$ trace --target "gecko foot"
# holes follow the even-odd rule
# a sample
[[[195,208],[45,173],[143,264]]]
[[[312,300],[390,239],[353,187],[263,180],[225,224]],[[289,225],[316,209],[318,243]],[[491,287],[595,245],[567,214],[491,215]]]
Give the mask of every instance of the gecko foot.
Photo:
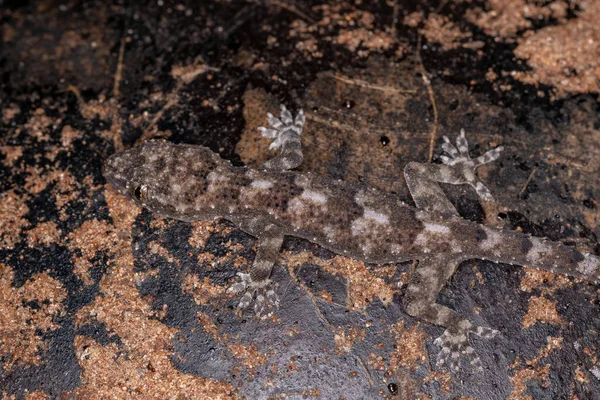
[[[489,190],[475,175],[475,169],[480,166],[491,162],[499,158],[500,153],[503,149],[503,145],[488,151],[484,154],[474,159],[470,158],[468,143],[466,138],[464,129],[461,129],[460,134],[456,139],[456,145],[455,147],[445,135],[443,138],[444,142],[441,147],[447,155],[442,155],[441,160],[445,165],[458,167],[456,171],[459,175],[456,182],[450,182],[455,184],[467,183],[473,187],[481,198],[486,201],[493,201],[493,196]]]
[[[300,137],[305,121],[305,115],[303,110],[300,110],[294,119],[290,111],[282,104],[281,109],[280,118],[274,117],[271,113],[267,113],[269,126],[270,125],[273,129],[262,127],[262,126],[258,128],[262,135],[267,138],[274,139],[269,148],[274,149],[280,148],[285,141],[292,137]]]
[[[469,362],[472,369],[479,373],[483,372],[483,367],[480,359],[476,354],[474,349],[469,344],[469,335],[474,334],[483,338],[492,338],[499,334],[499,331],[489,328],[472,325],[466,321],[465,327],[455,330],[446,329],[443,334],[434,341],[434,344],[442,348],[437,357],[437,361],[436,365],[440,367],[447,365],[450,370],[456,373],[459,369],[459,360],[461,356],[465,357]]]
[[[256,315],[259,316],[264,312],[267,304],[270,304],[277,308],[279,305],[279,300],[277,294],[270,287],[271,280],[267,279],[259,282],[254,282],[249,274],[239,272],[238,275],[240,277],[240,281],[232,285],[227,291],[229,293],[238,293],[245,292],[238,304],[238,309],[243,310],[249,308],[253,301],[256,294],[256,300],[253,308]]]

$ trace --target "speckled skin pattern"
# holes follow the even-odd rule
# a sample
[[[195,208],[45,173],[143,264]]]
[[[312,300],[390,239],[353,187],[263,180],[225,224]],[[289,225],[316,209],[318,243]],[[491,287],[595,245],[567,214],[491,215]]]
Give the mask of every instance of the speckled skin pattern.
[[[418,265],[409,282],[404,306],[409,315],[448,328],[435,342],[442,347],[437,365],[447,364],[453,371],[458,369],[460,356],[467,358],[475,369],[481,369],[481,362],[468,342],[470,333],[490,338],[499,333],[492,329],[474,325],[449,308],[436,303],[437,296],[462,261],[475,258],[504,263],[530,266],[584,278],[596,282],[600,281],[600,259],[565,246],[512,231],[505,231],[487,227],[462,219],[437,183],[470,184],[484,201],[493,199],[488,189],[475,177],[475,168],[498,158],[502,148],[494,149],[475,159],[470,158],[464,131],[458,137],[455,146],[444,136],[442,164],[409,163],[405,169],[406,181],[417,207],[411,207],[392,195],[383,193],[356,182],[350,183],[311,174],[291,171],[302,163],[300,137],[305,118],[301,110],[295,119],[283,105],[280,119],[268,114],[271,129],[259,128],[265,137],[274,139],[271,148],[282,148],[281,153],[257,170],[233,166],[205,147],[173,144],[163,140],[151,140],[136,148],[111,156],[105,166],[104,175],[113,187],[148,209],[160,215],[185,221],[225,218],[259,240],[257,254],[249,274],[240,274],[241,280],[229,289],[234,292],[245,292],[239,304],[246,309],[255,299],[255,312],[262,312],[266,302],[278,304],[277,296],[270,287],[269,277],[285,235],[297,236],[318,244],[336,253],[373,263],[391,263],[418,259]]]

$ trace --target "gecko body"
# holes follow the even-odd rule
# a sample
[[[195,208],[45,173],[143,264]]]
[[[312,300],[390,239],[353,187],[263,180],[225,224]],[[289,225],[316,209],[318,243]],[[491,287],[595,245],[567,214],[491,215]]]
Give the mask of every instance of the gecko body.
[[[470,158],[464,132],[458,138],[455,146],[445,137],[443,164],[409,163],[405,169],[405,177],[416,207],[405,204],[397,196],[384,193],[357,182],[345,182],[318,175],[293,171],[302,161],[300,137],[305,119],[301,110],[295,119],[283,105],[280,119],[268,114],[271,129],[260,128],[264,136],[274,139],[271,148],[281,148],[281,153],[257,169],[234,166],[205,147],[170,143],[163,140],[151,140],[136,148],[111,156],[105,166],[104,175],[112,186],[139,204],[160,215],[185,221],[225,218],[259,240],[256,258],[248,274],[240,274],[241,280],[231,286],[230,291],[244,292],[239,307],[246,308],[255,300],[255,312],[260,313],[268,302],[278,304],[277,296],[270,286],[270,275],[285,236],[290,235],[304,238],[337,253],[372,263],[389,263],[418,260],[418,265],[408,284],[404,304],[407,313],[431,323],[443,326],[447,329],[435,342],[442,347],[437,364],[447,363],[453,370],[457,369],[460,355],[467,357],[475,368],[481,369],[481,363],[468,342],[470,334],[492,338],[498,331],[474,325],[451,309],[436,303],[437,296],[461,262],[470,259],[483,259],[496,262],[530,266],[584,278],[596,282],[600,281],[600,259],[572,248],[516,232],[495,229],[462,219],[437,183],[470,184],[485,201],[493,200],[490,191],[475,177],[475,168],[498,158],[501,147],[474,159]]]

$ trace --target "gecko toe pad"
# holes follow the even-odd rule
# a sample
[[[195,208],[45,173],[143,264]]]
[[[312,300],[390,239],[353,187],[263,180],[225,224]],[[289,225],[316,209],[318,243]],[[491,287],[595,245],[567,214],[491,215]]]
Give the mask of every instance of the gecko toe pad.
[[[243,310],[249,308],[255,299],[254,308],[255,315],[259,316],[263,313],[269,304],[276,308],[279,306],[279,300],[277,294],[270,287],[270,280],[267,280],[259,282],[254,282],[250,276],[250,274],[242,273],[237,273],[241,280],[233,284],[227,291],[229,293],[238,293],[245,292],[238,304],[238,309]]]
[[[442,164],[455,167],[458,176],[457,181],[452,183],[467,183],[472,186],[480,197],[485,201],[494,201],[493,197],[489,189],[475,176],[475,169],[480,166],[489,163],[498,159],[503,148],[503,145],[488,151],[482,155],[472,160],[469,154],[469,146],[466,138],[464,129],[461,129],[460,134],[456,139],[456,145],[453,145],[448,137],[444,136],[443,139],[442,149],[446,154],[441,156]]]
[[[474,334],[483,338],[494,338],[499,332],[489,328],[471,325],[470,324],[466,327],[455,331],[445,330],[443,334],[434,341],[434,344],[442,348],[438,355],[436,365],[440,367],[446,366],[454,373],[458,372],[461,357],[465,358],[469,363],[472,370],[478,372],[483,372],[483,367],[480,359],[473,348],[469,344],[469,335]]]
[[[257,128],[261,132],[262,136],[270,139],[274,139],[269,148],[272,149],[276,149],[282,146],[284,140],[289,136],[300,136],[305,122],[305,115],[303,110],[300,110],[294,119],[290,111],[283,105],[281,105],[281,109],[280,118],[275,117],[271,113],[267,113],[268,121],[269,124],[273,129],[262,127],[263,126]]]

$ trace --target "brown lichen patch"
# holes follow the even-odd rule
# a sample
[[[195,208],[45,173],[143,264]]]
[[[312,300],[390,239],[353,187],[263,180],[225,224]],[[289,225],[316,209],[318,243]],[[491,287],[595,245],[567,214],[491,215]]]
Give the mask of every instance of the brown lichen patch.
[[[208,269],[211,269],[212,265],[214,265],[216,257],[211,253],[209,252],[205,252],[198,254],[198,262],[199,264],[204,266]]]
[[[24,170],[27,174],[24,187],[27,191],[36,196],[50,185],[56,183],[53,193],[57,203],[57,207],[60,208],[66,204],[74,195],[77,183],[74,177],[67,171],[55,168],[44,169],[36,166],[29,166]]]
[[[374,352],[370,352],[369,358],[367,362],[371,367],[373,369],[377,371],[385,371],[386,369],[386,363],[383,357],[383,356],[375,354]]]
[[[478,265],[476,265],[472,267],[472,269],[474,273],[474,278],[470,283],[471,288],[473,289],[478,285],[484,285],[485,283],[485,279],[484,281],[483,275],[479,270],[477,266]]]
[[[179,221],[161,216],[157,214],[153,214],[149,225],[151,229],[159,231],[164,231],[166,230],[175,224],[179,223]]]
[[[36,166],[28,165],[25,169],[26,175],[24,189],[31,193],[31,194],[36,195],[43,191],[47,187],[50,182],[45,179],[43,179],[44,171],[42,168]]]
[[[423,330],[419,324],[415,324],[411,329],[406,329],[402,320],[390,327],[390,329],[394,334],[396,341],[394,352],[390,355],[390,364],[387,374],[394,375],[398,372],[399,368],[407,368],[414,369],[427,360],[428,355],[425,344],[429,341],[429,337]]]
[[[507,399],[510,400],[534,400],[533,396],[526,394],[528,388],[527,383],[533,380],[538,381],[541,387],[548,388],[551,384],[549,378],[550,364],[544,365],[529,369],[522,369],[515,372],[515,375],[511,379],[514,386],[513,390]]]
[[[575,370],[575,374],[574,372],[575,377],[574,380],[581,384],[588,384],[590,383],[588,379],[587,375],[584,370],[581,366],[578,366]]]
[[[60,238],[60,233],[57,229],[56,222],[43,222],[39,223],[33,228],[27,232],[27,238],[29,247],[34,247],[42,245],[48,245],[52,243],[58,242]]]
[[[323,52],[319,50],[318,44],[318,40],[314,38],[310,38],[305,40],[302,40],[296,43],[296,49],[304,54],[305,56],[315,58],[320,58],[324,56]]]
[[[325,290],[321,290],[318,294],[319,298],[328,302],[331,303],[333,302],[333,295]]]
[[[334,328],[335,331],[334,336],[334,342],[337,347],[340,354],[344,352],[350,352],[352,349],[352,347],[356,342],[365,340],[366,335],[366,331],[363,329],[359,329],[355,327],[352,327],[348,329],[342,327],[338,328]]]
[[[189,65],[181,65],[173,66],[171,70],[171,76],[175,79],[183,82],[184,83],[190,83],[198,76],[205,73],[210,70],[217,70],[205,64],[198,64],[194,63]]]
[[[332,34],[324,37],[324,40],[333,42],[344,46],[360,57],[367,57],[372,51],[381,52],[389,49],[396,41],[394,37],[391,33],[390,29],[382,30],[374,26],[375,16],[371,13],[367,11],[354,8],[345,3],[338,4],[327,4],[316,6],[313,9],[321,12],[323,17],[316,24],[321,30]]]
[[[25,400],[44,400],[52,398],[45,392],[41,390],[34,390],[36,391],[30,392],[25,394]]]
[[[41,339],[41,334],[57,329],[59,326],[53,322],[54,318],[64,312],[62,303],[66,297],[66,292],[62,287],[61,283],[44,272],[35,275],[19,288],[12,286],[14,275],[13,270],[4,264],[0,264],[0,353],[6,357],[3,363],[3,368],[9,372],[14,366],[37,365],[41,362],[41,353],[47,350],[47,344]],[[37,308],[25,304],[35,301]]]
[[[116,243],[111,247],[116,256],[111,266],[100,282],[101,296],[96,297],[93,303],[81,309],[76,316],[77,327],[94,320],[103,323],[120,338],[122,344],[101,345],[91,338],[78,336],[75,341],[75,348],[82,370],[82,385],[70,394],[83,398],[121,398],[140,397],[167,398],[175,396],[188,396],[194,398],[205,398],[226,399],[235,397],[231,384],[185,374],[174,368],[169,358],[173,355],[172,341],[178,331],[163,324],[158,319],[165,309],[156,313],[152,308],[152,300],[141,298],[136,286],[136,275],[133,270],[133,258],[129,234],[139,210],[129,201],[112,190],[106,190],[105,195],[114,225]]]
[[[423,383],[429,383],[433,382],[440,385],[442,393],[450,393],[454,387],[456,377],[451,373],[445,370],[437,371],[433,370],[423,379]],[[431,398],[426,395],[422,395],[420,398],[429,400]]]
[[[75,265],[74,272],[87,286],[93,283],[90,276],[90,269],[92,266],[90,259],[94,258],[98,251],[105,251],[111,253],[114,251],[114,247],[118,241],[117,234],[113,226],[110,225],[106,222],[93,219],[86,221],[77,229],[68,234],[67,239],[67,245],[69,249],[73,251],[77,249],[81,252],[81,256],[75,256]]]
[[[83,136],[83,132],[79,130],[77,130],[72,127],[68,125],[66,125],[62,128],[61,133],[61,144],[64,148],[68,148],[72,144],[74,140],[81,138]]]
[[[303,252],[295,254],[288,252],[284,252],[281,256],[287,260],[287,266],[293,276],[295,270],[306,263],[317,265],[321,267],[328,272],[338,276],[342,276],[349,282],[348,287],[348,295],[346,301],[346,306],[355,309],[362,309],[368,305],[373,299],[378,298],[386,307],[393,299],[394,290],[391,285],[386,283],[384,279],[374,274],[365,266],[363,262],[340,256],[336,256],[331,260],[323,260],[315,256],[309,252]]]
[[[523,267],[524,275],[520,282],[520,290],[531,293],[534,290],[539,290],[544,295],[550,295],[554,290],[572,287],[572,282],[568,276],[538,269],[537,268]]]
[[[541,84],[551,85],[556,89],[554,96],[561,98],[573,93],[581,93],[600,92],[600,58],[598,52],[600,45],[600,26],[597,19],[600,12],[600,3],[596,0],[581,0],[579,4],[581,11],[576,18],[572,19],[561,25],[546,27],[523,39],[514,52],[517,57],[524,58],[533,71],[518,71],[515,76],[518,80],[536,85]]]
[[[317,22],[306,18],[293,21],[289,31],[289,38],[296,41],[295,48],[308,58],[322,58],[324,49],[320,47],[320,42],[330,42],[345,47],[359,57],[364,58],[373,52],[380,53],[386,51],[398,44],[390,26],[383,29],[376,26],[376,18],[371,12],[359,9],[347,3],[331,4],[317,5],[312,8],[313,13],[322,16]],[[280,46],[277,38],[270,36],[266,43],[271,47]]]
[[[32,115],[28,121],[24,124],[24,128],[28,131],[28,133],[39,141],[45,142],[50,140],[50,131],[53,125],[56,121],[50,117],[46,115],[44,108],[38,108],[33,111]]]
[[[529,299],[528,311],[524,317],[522,324],[523,328],[528,328],[538,322],[560,325],[565,323],[556,310],[556,302],[543,297],[534,296]]]
[[[212,283],[208,277],[204,277],[201,281],[198,276],[194,274],[189,274],[184,278],[183,291],[191,295],[197,305],[204,305],[213,303],[214,299],[225,295],[226,291],[225,287]]]
[[[228,399],[237,398],[231,385],[204,378],[183,374],[172,367],[168,357],[170,352],[161,344],[154,348],[147,348],[152,353],[144,354],[139,352],[143,349],[133,349],[128,346],[126,351],[113,343],[103,346],[88,337],[76,336],[75,341],[76,355],[83,370],[81,381],[81,386],[68,394],[81,398],[99,399],[108,398],[193,398]],[[155,341],[156,337],[151,337],[148,341]]]
[[[108,121],[111,116],[113,111],[113,107],[109,101],[107,101],[104,95],[100,95],[98,99],[91,100],[87,102],[80,102],[80,110],[82,117],[88,120],[92,120],[97,118],[103,121]],[[100,135],[103,137],[110,139],[110,132],[103,131]]]
[[[24,217],[30,210],[26,205],[27,196],[19,195],[13,190],[0,193],[0,248],[5,249],[12,249],[20,239],[21,230],[28,224]]]
[[[214,223],[211,221],[197,221],[192,223],[192,231],[190,237],[188,241],[191,247],[202,248],[206,247],[206,242],[215,231]]]
[[[382,31],[376,32],[363,28],[348,30],[341,30],[335,41],[339,44],[346,47],[353,52],[362,47],[367,49],[370,51],[360,50],[356,53],[361,57],[367,57],[372,50],[379,51],[384,51],[392,47],[395,42],[394,38],[387,33]]]
[[[0,146],[0,153],[4,155],[2,162],[7,168],[12,168],[17,160],[23,155],[23,146]]]
[[[163,247],[160,243],[155,240],[148,244],[148,249],[150,254],[155,254],[161,256],[166,259],[169,263],[174,263],[178,265],[180,264],[178,260],[173,257],[166,248]]]
[[[197,312],[197,318],[199,323],[203,328],[207,332],[217,341],[226,340],[219,337],[218,329],[216,325],[210,316],[201,312]]]
[[[413,12],[411,13],[406,15],[403,20],[402,22],[403,24],[413,28],[417,28],[420,25],[424,18],[424,16],[422,12]]]
[[[22,111],[21,110],[20,108],[17,104],[13,103],[9,103],[6,107],[1,107],[2,109],[2,118],[4,123],[7,124],[18,114]],[[0,103],[1,105],[1,100]]]
[[[464,32],[447,17],[436,14],[430,14],[425,22],[424,27],[419,31],[431,42],[436,42],[440,44],[445,51],[452,50],[461,46],[460,40],[472,37],[472,34],[468,32]]]
[[[519,357],[512,366],[515,370],[514,374],[510,379],[513,385],[513,390],[508,397],[509,400],[533,400],[533,397],[526,394],[528,387],[528,382],[535,379],[541,387],[548,387],[552,384],[549,379],[550,364],[541,362],[557,349],[562,348],[562,338],[554,337],[549,336],[547,344],[538,354],[534,359],[527,361],[520,369],[516,369],[522,364]]]
[[[478,7],[467,10],[466,19],[483,29],[488,35],[500,37],[500,39],[512,38],[518,32],[532,27],[532,20],[543,20],[549,18],[554,18],[560,21],[564,21],[570,5],[565,1],[561,0],[546,3],[542,1],[510,0],[487,0],[485,10]]]
[[[290,328],[286,331],[286,335],[289,337],[296,337],[302,334],[301,330],[295,325],[293,325],[289,327]]]
[[[227,344],[229,350],[235,358],[239,360],[243,365],[250,369],[254,369],[259,366],[266,364],[267,360],[266,356],[260,353],[260,352],[255,344],[248,345],[238,344],[232,344]]]
[[[365,308],[374,298],[379,298],[385,307],[393,301],[394,290],[381,278],[375,277],[364,264],[363,262],[340,256],[337,256],[332,259],[331,265],[324,265],[325,270],[336,275],[343,275],[349,282],[347,303],[349,307],[356,308]]]

